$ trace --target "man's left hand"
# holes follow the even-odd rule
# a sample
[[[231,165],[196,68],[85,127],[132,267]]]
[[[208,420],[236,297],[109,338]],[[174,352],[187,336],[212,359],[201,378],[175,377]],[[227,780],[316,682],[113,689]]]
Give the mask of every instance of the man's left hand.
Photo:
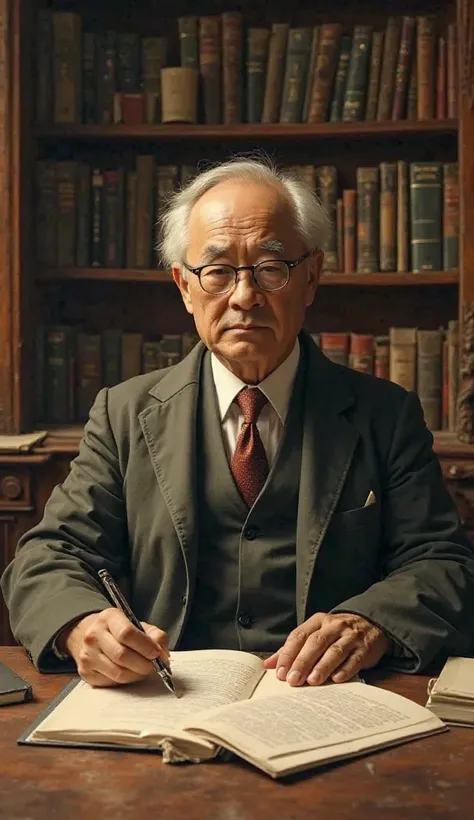
[[[381,629],[358,615],[342,613],[333,614],[323,613],[316,613],[290,633],[284,645],[270,657],[265,660],[265,668],[277,668],[277,677],[281,680],[287,680],[290,685],[297,686],[307,682],[312,685],[322,684],[330,677],[337,683],[347,681],[362,669],[374,666],[390,648],[391,641]]]

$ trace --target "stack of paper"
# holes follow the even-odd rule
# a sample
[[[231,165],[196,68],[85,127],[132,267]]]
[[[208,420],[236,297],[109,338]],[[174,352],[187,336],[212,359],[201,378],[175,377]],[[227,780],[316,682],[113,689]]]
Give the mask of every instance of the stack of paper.
[[[428,690],[429,696],[426,706],[436,715],[446,723],[455,725],[474,726],[474,658],[460,657],[450,657],[443,668],[439,677],[430,681]]]

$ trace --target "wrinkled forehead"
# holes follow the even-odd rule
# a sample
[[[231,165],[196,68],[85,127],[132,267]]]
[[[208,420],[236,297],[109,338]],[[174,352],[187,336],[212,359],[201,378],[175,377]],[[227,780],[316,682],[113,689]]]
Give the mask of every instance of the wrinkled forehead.
[[[193,243],[234,236],[242,234],[248,237],[273,238],[283,242],[296,230],[292,206],[284,192],[279,186],[266,184],[253,184],[242,181],[233,181],[220,184],[209,190],[196,202],[191,211],[188,228],[190,239]]]

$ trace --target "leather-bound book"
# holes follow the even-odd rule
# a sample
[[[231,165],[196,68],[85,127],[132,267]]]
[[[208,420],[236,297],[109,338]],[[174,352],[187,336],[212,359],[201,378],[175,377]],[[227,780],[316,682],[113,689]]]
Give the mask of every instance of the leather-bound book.
[[[418,16],[417,21],[417,115],[419,120],[434,120],[435,110],[436,71],[435,67],[437,38],[436,33],[436,20],[430,16]]]
[[[372,32],[372,26],[355,26],[348,71],[347,83],[345,91],[342,120],[350,122],[364,120],[369,71],[370,65],[370,55]]]
[[[383,54],[376,120],[382,121],[391,119],[395,89],[395,79],[401,32],[401,21],[399,17],[391,16],[388,20],[385,32]]]
[[[314,123],[326,121],[332,97],[333,84],[337,67],[339,50],[343,27],[338,23],[330,23],[321,25],[318,50],[312,88],[307,122]]]
[[[406,118],[407,101],[410,71],[414,49],[416,18],[409,16],[404,16],[402,22],[402,27],[395,76],[395,86],[392,113],[392,120],[400,120]]]
[[[204,117],[205,123],[214,124],[222,122],[222,83],[221,79],[222,61],[222,48],[221,17],[218,15],[200,16],[199,35],[199,51]]]
[[[395,271],[397,267],[397,163],[383,162],[380,165],[380,270],[384,272]]]
[[[243,119],[243,97],[242,78],[243,29],[242,16],[240,12],[233,11],[222,13],[222,54],[223,108],[223,123],[228,124],[234,124],[241,123]],[[256,54],[255,59],[259,59]]]
[[[416,272],[425,271],[438,271],[442,269],[442,241],[443,171],[442,164],[438,162],[432,163],[410,163],[410,225],[412,270]]]
[[[362,273],[378,272],[379,267],[379,167],[358,167],[357,172],[357,272]]]
[[[274,23],[271,28],[268,56],[268,60],[263,107],[262,120],[263,123],[274,123],[278,122],[281,103],[281,98],[286,56],[286,49],[289,27],[288,23]]]

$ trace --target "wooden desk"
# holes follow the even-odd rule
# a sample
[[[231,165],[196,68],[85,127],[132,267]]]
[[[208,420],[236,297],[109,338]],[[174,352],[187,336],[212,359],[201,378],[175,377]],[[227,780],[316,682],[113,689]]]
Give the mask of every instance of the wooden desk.
[[[444,734],[416,741],[369,756],[277,782],[243,762],[175,766],[163,765],[158,755],[134,752],[129,753],[17,746],[15,742],[22,731],[69,679],[70,675],[40,675],[29,662],[20,648],[0,647],[0,659],[32,683],[36,698],[33,703],[0,707],[0,819],[5,820],[49,820],[54,817],[60,820],[134,820],[155,817],[159,820],[332,820],[425,820],[445,818],[472,818],[474,810],[474,730],[455,728]],[[428,676],[392,676],[383,680],[380,675],[371,679],[424,704]]]

